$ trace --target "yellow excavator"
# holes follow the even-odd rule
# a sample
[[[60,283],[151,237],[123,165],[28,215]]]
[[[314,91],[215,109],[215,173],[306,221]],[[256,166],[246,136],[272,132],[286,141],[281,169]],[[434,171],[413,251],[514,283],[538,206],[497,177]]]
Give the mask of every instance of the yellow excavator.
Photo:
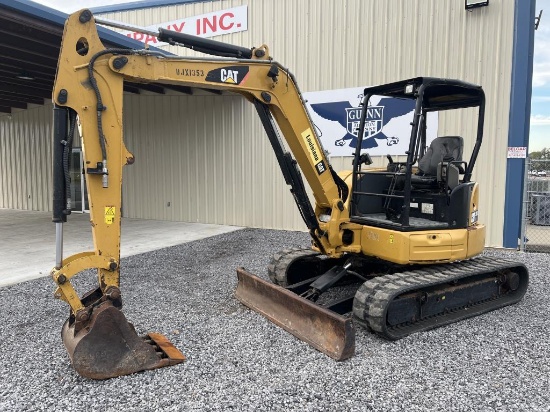
[[[51,273],[57,288],[54,295],[70,305],[70,315],[62,330],[62,338],[76,371],[84,377],[103,379],[180,363],[186,358],[163,335],[152,333],[140,338],[121,311],[122,301],[119,285],[122,166],[135,163],[123,140],[123,87],[125,81],[196,87],[240,94],[255,106],[284,176],[310,234],[312,246],[299,250],[286,250],[275,254],[268,270],[271,283],[238,267],[238,284],[235,295],[241,302],[338,361],[354,355],[356,324],[362,324],[387,339],[395,339],[490,311],[520,301],[528,286],[528,272],[523,264],[478,256],[484,248],[485,226],[478,222],[479,186],[470,179],[482,142],[485,99],[482,87],[456,80],[420,77],[365,89],[360,119],[356,125],[357,138],[352,170],[335,173],[322,147],[293,74],[271,58],[267,47],[246,48],[161,29],[157,32],[139,30],[169,43],[185,46],[214,57],[180,57],[146,49],[105,48],[98,36],[96,23],[128,29],[126,25],[96,19],[88,9],[70,15],[65,25],[54,88],[54,188],[53,219],[56,224],[56,263]],[[368,103],[373,95],[408,100],[414,106],[409,145],[405,160],[397,163],[389,156],[385,168],[371,168],[372,160],[361,144],[373,124]],[[63,224],[70,213],[69,155],[78,122],[80,126],[89,200],[94,250],[63,258]],[[477,134],[470,159],[464,161],[462,136],[440,136],[428,144],[426,133],[429,113],[466,108],[478,108]],[[76,275],[90,269],[97,271],[97,287],[80,297],[70,280]],[[302,175],[312,191],[316,206],[311,206]]]

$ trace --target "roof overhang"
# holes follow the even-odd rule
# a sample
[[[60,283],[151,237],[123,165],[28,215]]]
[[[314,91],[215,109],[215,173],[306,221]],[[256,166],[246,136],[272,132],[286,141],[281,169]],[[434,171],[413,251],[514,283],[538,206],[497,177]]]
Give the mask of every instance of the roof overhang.
[[[0,0],[0,113],[12,113],[13,109],[27,109],[31,104],[42,105],[45,100],[50,100],[53,88],[64,25],[68,15],[57,10],[46,7],[28,0]],[[98,32],[106,47],[142,49],[143,44],[123,35],[102,27],[98,27]],[[154,93],[164,93],[165,88],[154,84],[146,85],[125,83],[125,91],[132,93],[138,93],[142,90],[147,90]],[[180,88],[176,91],[186,93],[191,93],[190,89]]]

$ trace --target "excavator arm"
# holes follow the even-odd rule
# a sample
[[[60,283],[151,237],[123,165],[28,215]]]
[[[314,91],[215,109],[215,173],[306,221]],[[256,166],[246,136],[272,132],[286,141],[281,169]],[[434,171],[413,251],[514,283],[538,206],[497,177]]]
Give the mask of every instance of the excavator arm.
[[[196,49],[219,56],[197,58],[170,56],[150,50],[106,49],[98,36],[95,19],[87,9],[70,15],[65,25],[53,94],[54,110],[54,220],[57,234],[56,265],[51,274],[58,287],[54,296],[67,302],[71,309],[70,317],[64,326],[62,336],[74,366],[81,375],[101,379],[164,366],[183,361],[183,356],[160,335],[152,334],[148,337],[160,359],[151,356],[145,361],[136,360],[135,353],[150,352],[121,313],[122,301],[119,287],[120,267],[121,192],[123,166],[134,163],[134,157],[125,146],[123,136],[123,85],[125,80],[144,83],[150,82],[233,92],[242,95],[255,106],[273,148],[282,171],[312,237],[314,248],[329,256],[338,258],[345,250],[341,225],[348,220],[346,201],[349,187],[333,171],[318,139],[295,80],[291,73],[269,57],[267,47],[247,49],[160,29],[159,38],[172,42],[190,44]],[[62,252],[62,227],[71,208],[67,193],[67,154],[78,122],[80,126],[87,184],[94,250],[63,258]],[[98,287],[80,298],[71,282],[72,277],[87,269],[98,270]],[[310,186],[316,201],[315,209],[310,205],[301,173]],[[98,357],[97,347],[109,347],[111,351]],[[282,135],[293,156],[284,149],[278,130]]]
[[[118,248],[118,243],[99,244],[106,239],[117,239],[116,234],[105,236],[99,232],[103,230],[117,231],[119,220],[118,200],[120,196],[121,169],[123,165],[133,163],[134,158],[124,145],[122,125],[123,97],[123,80],[161,83],[235,92],[242,95],[254,104],[265,127],[286,180],[291,187],[307,226],[312,232],[315,244],[327,254],[336,256],[342,252],[337,250],[342,244],[340,231],[329,230],[328,224],[317,219],[319,214],[339,216],[339,223],[343,218],[348,187],[332,170],[315,132],[294,78],[289,71],[269,58],[266,45],[251,51],[252,59],[210,58],[184,58],[143,50],[105,49],[99,38],[93,17],[84,11],[71,16],[66,23],[53,96],[56,107],[67,107],[76,112],[81,123],[84,154],[90,182],[89,187],[90,198],[94,200],[91,211],[97,249],[114,250]],[[316,203],[316,210],[309,206],[296,164],[298,164],[312,190]],[[294,157],[285,152],[271,119],[274,119]],[[177,42],[177,36],[187,36],[161,29],[162,37]]]

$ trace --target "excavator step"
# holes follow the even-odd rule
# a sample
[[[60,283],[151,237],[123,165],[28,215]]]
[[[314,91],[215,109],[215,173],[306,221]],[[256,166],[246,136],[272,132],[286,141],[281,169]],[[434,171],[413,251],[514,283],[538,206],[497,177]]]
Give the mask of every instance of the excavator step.
[[[292,292],[280,286],[276,285],[248,272],[243,268],[237,268],[238,284],[235,295],[240,302],[257,312],[303,341],[336,360],[342,360],[352,357],[355,351],[355,329],[351,318],[343,316],[303,298]]]
[[[67,319],[62,330],[62,340],[65,345],[74,368],[83,377],[94,379],[104,379],[131,374],[136,372],[155,369],[178,364],[185,360],[185,356],[163,335],[156,333],[150,333],[143,338],[138,336],[132,324],[127,321],[123,313],[107,300],[94,308],[87,326],[77,331],[75,329],[75,323]]]

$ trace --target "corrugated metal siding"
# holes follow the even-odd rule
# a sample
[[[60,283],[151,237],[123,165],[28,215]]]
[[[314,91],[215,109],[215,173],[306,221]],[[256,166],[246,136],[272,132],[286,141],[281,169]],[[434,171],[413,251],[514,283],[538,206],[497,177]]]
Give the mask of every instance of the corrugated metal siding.
[[[481,218],[488,226],[487,245],[502,245],[503,209],[513,33],[514,0],[492,0],[489,7],[466,12],[463,0],[424,0],[420,1],[384,0],[256,0],[249,2],[238,0],[224,0],[107,14],[103,16],[143,26],[247,4],[249,13],[248,31],[221,36],[215,39],[245,46],[268,44],[272,55],[296,75],[302,91],[310,91],[370,85],[421,75],[457,78],[482,85],[487,93],[487,112],[484,143],[474,176],[481,184]],[[135,130],[128,147],[152,149],[142,155],[151,172],[125,188],[125,210],[133,216],[294,229],[304,229],[291,200],[252,107],[243,107],[243,103],[232,97],[128,97],[127,128]],[[453,134],[467,124],[465,154],[472,150],[476,123],[471,110],[456,119],[440,116],[440,134]],[[178,117],[191,124],[188,139],[184,143],[180,135],[171,135],[173,128],[167,115],[167,102],[180,99]],[[181,211],[159,206],[157,196],[179,199]],[[151,128],[133,111],[136,106],[156,124],[156,118],[166,119],[157,129]],[[175,172],[194,173],[182,187],[171,175]],[[336,169],[349,168],[349,159],[336,158],[333,163]],[[139,193],[145,186],[155,191],[155,199],[145,199]],[[181,48],[167,46],[168,51],[180,54],[194,54]],[[152,147],[151,137],[163,138],[158,147]],[[214,141],[200,133],[218,133]],[[212,151],[224,154],[213,160]],[[158,137],[159,129],[170,132]],[[210,186],[221,183],[217,191]]]
[[[45,105],[7,115],[0,115],[0,207],[13,209],[47,211],[51,209],[52,198],[51,193],[51,170],[52,164],[51,143],[52,109],[51,105]]]
[[[125,96],[125,139],[127,147],[135,156],[137,162],[125,168],[123,194],[123,212],[124,216],[271,228],[287,228],[300,227],[301,219],[295,212],[294,203],[283,178],[257,115],[248,109],[249,104],[240,95],[203,95],[137,96],[129,95]]]

